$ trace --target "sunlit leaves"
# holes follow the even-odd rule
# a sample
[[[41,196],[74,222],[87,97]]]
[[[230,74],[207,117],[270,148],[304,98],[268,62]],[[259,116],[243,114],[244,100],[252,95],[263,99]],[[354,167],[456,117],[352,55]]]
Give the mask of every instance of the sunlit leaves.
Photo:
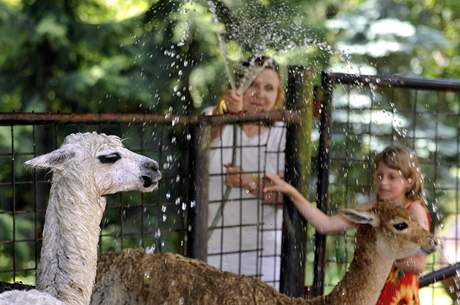
[[[22,6],[22,1],[20,0],[3,0],[1,1],[5,4],[4,5],[10,8],[18,9],[19,8]]]
[[[94,0],[92,1],[82,1],[78,6],[78,14],[83,21],[91,23],[96,23],[117,22],[136,16],[143,14],[149,7],[153,3],[158,1],[137,0],[133,1],[115,0]]]
[[[67,31],[66,24],[61,23],[57,20],[55,16],[50,15],[45,17],[40,20],[35,29],[35,35],[37,35],[32,37],[38,41],[39,41],[45,38],[46,39],[55,46],[68,44],[67,35]]]
[[[171,15],[172,19],[176,21],[174,32],[174,41],[180,45],[184,43],[184,40],[193,35],[195,39],[198,39],[204,43],[211,45],[217,46],[217,38],[216,34],[224,31],[223,25],[217,22],[214,22],[207,6],[194,2],[187,2],[181,6],[179,10]]]

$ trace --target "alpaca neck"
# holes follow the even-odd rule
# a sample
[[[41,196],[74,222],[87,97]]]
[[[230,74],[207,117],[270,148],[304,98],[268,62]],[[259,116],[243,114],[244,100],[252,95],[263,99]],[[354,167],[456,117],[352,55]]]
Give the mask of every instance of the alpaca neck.
[[[327,297],[330,300],[334,300],[334,304],[349,304],[353,303],[355,305],[376,304],[381,291],[390,272],[393,264],[393,260],[385,259],[377,250],[375,235],[365,236],[361,235],[362,232],[358,232],[357,240],[358,240],[353,260],[349,267],[348,271],[342,280]],[[372,231],[375,229],[369,229]]]
[[[96,190],[81,183],[78,177],[63,176],[54,174],[45,221],[41,254],[41,258],[38,270],[37,288],[45,291],[59,299],[68,305],[89,305],[96,273],[97,251],[100,229],[100,224],[105,206],[105,198],[99,196]]]

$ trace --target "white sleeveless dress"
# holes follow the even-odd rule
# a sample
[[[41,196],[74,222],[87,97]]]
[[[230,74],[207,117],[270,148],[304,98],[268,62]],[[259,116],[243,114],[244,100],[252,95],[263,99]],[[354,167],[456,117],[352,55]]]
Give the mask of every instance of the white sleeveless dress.
[[[284,172],[285,156],[286,129],[284,123],[278,122],[255,137],[248,137],[239,126],[227,125],[223,128],[221,136],[213,141],[210,152],[209,161],[209,212],[208,225],[216,224],[209,228],[208,253],[208,263],[223,270],[259,278],[277,288],[279,284],[281,241],[282,205],[264,204],[263,201],[241,188],[232,188],[227,199],[224,204],[223,198],[227,188],[224,183],[224,177],[225,169],[223,164],[231,163],[234,144],[233,136],[236,129],[237,140],[235,155],[235,165],[239,165],[243,172],[252,174],[262,178],[265,172],[279,173]]]

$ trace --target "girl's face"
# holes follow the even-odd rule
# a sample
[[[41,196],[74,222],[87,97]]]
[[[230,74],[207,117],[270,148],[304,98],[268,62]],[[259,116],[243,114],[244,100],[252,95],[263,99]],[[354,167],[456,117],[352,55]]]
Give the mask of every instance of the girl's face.
[[[250,113],[254,113],[264,111],[271,111],[276,101],[280,84],[280,80],[278,74],[274,70],[268,69],[264,69],[256,78],[249,88],[246,91],[243,96],[243,110]]]
[[[380,162],[377,167],[375,179],[378,197],[381,200],[397,201],[403,204],[406,200],[406,193],[410,190],[411,186],[411,182],[403,176],[400,170],[389,168],[384,162]]]

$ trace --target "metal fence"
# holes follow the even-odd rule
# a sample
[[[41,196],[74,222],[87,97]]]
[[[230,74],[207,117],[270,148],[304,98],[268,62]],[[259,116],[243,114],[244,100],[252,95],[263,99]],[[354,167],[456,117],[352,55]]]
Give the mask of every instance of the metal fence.
[[[434,80],[393,76],[386,77],[382,76],[352,75],[336,73],[322,73],[322,90],[324,94],[322,120],[319,134],[320,146],[324,147],[320,155],[322,165],[328,167],[328,172],[323,175],[318,182],[323,185],[322,190],[318,196],[324,198],[319,204],[324,211],[334,211],[340,208],[374,200],[373,179],[373,157],[386,146],[395,143],[401,143],[414,150],[421,162],[422,171],[425,178],[425,192],[434,225],[445,246],[444,250],[429,256],[427,273],[449,265],[458,262],[460,257],[459,215],[460,209],[459,194],[460,124],[460,81],[438,79]],[[331,289],[345,271],[346,267],[352,256],[353,242],[353,233],[347,233],[337,237],[320,238],[315,255],[314,265],[321,265],[315,271],[313,285],[317,293]],[[429,292],[423,291],[425,297],[434,298],[440,285],[432,287]],[[424,286],[436,280],[432,277],[422,277],[421,282]],[[450,268],[450,275],[455,274],[456,268]],[[438,272],[436,281],[442,278]]]
[[[135,116],[105,116],[34,114],[4,114],[0,120],[0,281],[20,281],[33,285],[41,246],[41,235],[48,198],[49,188],[49,173],[37,171],[29,171],[24,168],[24,162],[36,156],[50,151],[60,146],[65,136],[75,132],[95,131],[118,135],[124,139],[124,144],[130,149],[159,161],[163,175],[158,191],[144,194],[131,192],[108,197],[108,205],[101,224],[100,252],[135,247],[149,248],[153,251],[171,251],[185,254],[186,244],[186,206],[189,202],[188,193],[183,191],[189,183],[188,170],[187,146],[184,126],[172,126],[171,122],[162,117],[164,122],[150,123]]]
[[[286,150],[286,179],[297,187],[299,182],[297,129],[300,120],[295,112],[276,113],[238,116],[210,117],[194,116],[184,117],[144,114],[0,114],[0,281],[22,281],[33,284],[39,255],[41,233],[49,188],[48,174],[39,172],[27,172],[22,165],[24,161],[58,147],[66,135],[73,132],[96,131],[120,135],[128,148],[159,161],[163,175],[158,192],[150,194],[127,193],[110,197],[108,207],[102,223],[100,252],[138,246],[158,251],[172,251],[203,258],[206,254],[208,218],[199,202],[207,202],[208,190],[201,188],[207,167],[201,160],[203,140],[202,133],[205,127],[234,123],[283,121],[287,123]],[[427,197],[435,225],[449,227],[451,223],[457,224],[459,211],[460,143],[460,82],[394,77],[361,76],[329,73],[322,76],[323,101],[320,121],[315,125],[312,136],[314,150],[313,167],[316,171],[311,182],[309,198],[317,197],[318,206],[327,212],[373,199],[372,159],[374,154],[390,143],[399,142],[413,148],[422,161]],[[352,232],[335,237],[314,236],[314,232],[309,229],[305,248],[303,224],[291,205],[284,204],[283,216],[299,226],[292,236],[283,232],[281,290],[299,296],[298,286],[303,287],[303,258],[307,257],[305,278],[316,294],[330,290],[342,276],[352,256],[354,245]],[[438,253],[429,257],[428,272],[447,266]],[[286,99],[295,100],[303,81],[291,81]],[[452,242],[457,255],[458,229],[444,240]],[[257,227],[264,223],[264,219],[258,219],[253,225]],[[424,285],[433,280],[425,277]],[[433,288],[431,294],[433,299],[437,288]],[[239,222],[236,230],[242,230]],[[448,271],[455,273],[456,267]],[[274,230],[282,229],[275,225]]]
[[[244,130],[237,125],[229,125],[222,129],[210,148],[209,169],[209,180],[208,213],[210,221],[208,229],[208,264],[212,265],[224,270],[259,278],[275,287],[279,287],[281,257],[282,207],[282,199],[279,195],[272,198],[262,195],[261,190],[265,183],[264,176],[266,171],[284,175],[286,128],[284,124],[276,123],[272,126],[258,125],[255,130],[257,134],[253,136],[246,135]],[[234,179],[238,179],[249,185],[242,188],[235,188],[227,187],[225,183],[226,175],[225,164],[231,163],[242,170]]]
[[[163,177],[159,185],[159,190],[152,193],[123,193],[108,197],[108,203],[101,225],[99,254],[110,250],[119,251],[125,248],[142,247],[153,252],[175,252],[204,259],[200,252],[206,251],[202,240],[206,241],[208,220],[195,213],[196,208],[208,204],[206,188],[201,189],[208,173],[206,168],[199,168],[209,151],[199,150],[203,143],[198,139],[204,130],[227,123],[258,122],[274,124],[274,121],[285,121],[291,124],[297,120],[295,114],[279,112],[259,115],[230,115],[223,117],[190,116],[186,117],[149,114],[41,114],[28,113],[16,114],[0,114],[0,203],[0,282],[21,282],[34,285],[41,245],[41,235],[49,190],[49,174],[40,171],[32,172],[25,170],[23,163],[29,159],[57,148],[68,134],[77,132],[94,131],[117,135],[124,139],[125,146],[131,150],[158,160]],[[235,249],[235,254],[240,256],[239,269],[249,265],[243,254],[255,251],[258,260],[275,260],[277,264],[273,272],[279,276],[266,281],[278,287],[281,256],[281,220],[274,228],[266,229],[266,220],[261,213],[252,223],[242,223],[240,217],[233,226],[237,231],[254,227],[261,228],[262,236],[254,236],[248,241],[257,245],[257,239],[262,237],[266,231],[276,231],[279,238],[275,243],[276,252],[264,256],[257,247],[248,251],[240,246]],[[266,146],[263,142],[253,146],[238,146],[238,149],[250,149],[257,154]],[[279,169],[284,171],[284,146],[282,150],[268,152],[282,158],[283,166]],[[233,206],[244,203],[245,198],[231,198]],[[235,234],[222,241],[228,242],[228,238],[246,238],[246,234]],[[240,215],[247,215],[250,204],[240,211]],[[210,255],[219,256],[229,254],[224,251],[219,251]],[[210,229],[227,228],[222,222]],[[263,168],[249,173],[263,175]],[[262,274],[257,272],[249,275],[261,278]],[[279,216],[283,209],[278,207]],[[201,232],[199,227],[206,227]],[[261,201],[256,204],[262,207]]]

